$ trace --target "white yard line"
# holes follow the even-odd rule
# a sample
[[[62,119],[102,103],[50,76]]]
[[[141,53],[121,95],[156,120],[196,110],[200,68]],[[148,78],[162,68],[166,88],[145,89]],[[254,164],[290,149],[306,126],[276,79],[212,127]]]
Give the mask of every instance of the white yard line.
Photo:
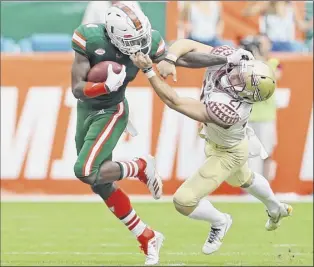
[[[5,194],[1,196],[1,202],[82,202],[103,203],[99,196],[95,195],[79,195],[81,196],[73,195],[9,195]],[[260,202],[253,197],[249,195],[215,195],[213,196],[209,196],[209,200],[213,202],[241,203],[246,202]],[[306,196],[302,196],[291,193],[288,194],[276,194],[276,195],[280,201],[295,202],[313,203],[313,195]],[[167,203],[172,202],[172,196],[163,196],[160,200],[156,201],[149,195],[145,195],[141,196],[137,195],[130,195],[131,201],[134,202],[140,202]]]
[[[108,256],[129,255],[143,255],[142,253],[138,252],[76,252],[70,251],[70,252],[48,251],[44,252],[28,251],[23,251],[21,252],[3,252],[0,254],[5,255],[83,255],[81,256],[90,255],[101,255]],[[235,252],[227,252],[223,253],[217,253],[217,255],[224,256],[244,255],[243,256],[250,254],[268,256],[277,254],[277,252],[271,253],[263,253],[255,252],[257,253]],[[188,253],[184,252],[166,252],[162,253],[165,255],[176,256],[195,256],[202,255],[202,253],[200,252],[192,252]],[[292,252],[290,253],[296,256],[308,255],[313,254],[310,252]]]

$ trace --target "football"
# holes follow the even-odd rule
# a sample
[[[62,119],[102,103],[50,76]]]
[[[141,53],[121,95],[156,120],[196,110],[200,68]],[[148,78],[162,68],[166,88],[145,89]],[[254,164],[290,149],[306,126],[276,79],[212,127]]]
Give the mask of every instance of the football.
[[[112,64],[112,68],[115,73],[118,74],[121,72],[122,67],[123,66],[118,63],[111,61],[105,61],[101,62],[92,67],[88,73],[87,77],[87,81],[92,82],[96,82],[94,83],[100,82],[104,82],[107,80],[108,70],[109,65]]]

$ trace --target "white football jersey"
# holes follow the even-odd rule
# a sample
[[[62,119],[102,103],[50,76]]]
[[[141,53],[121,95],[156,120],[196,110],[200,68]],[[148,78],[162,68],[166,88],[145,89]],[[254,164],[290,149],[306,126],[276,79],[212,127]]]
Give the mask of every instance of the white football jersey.
[[[219,76],[223,75],[225,71],[221,67],[223,66],[217,66],[213,67],[209,67],[206,72],[204,78],[201,99],[206,106],[207,112],[213,123],[205,123],[203,129],[206,138],[218,145],[229,147],[236,145],[245,138],[246,132],[246,128],[252,107],[252,104],[238,100],[234,97],[218,88],[215,82]],[[215,54],[227,56],[233,53],[236,50],[227,46],[222,46],[214,49],[211,53]]]

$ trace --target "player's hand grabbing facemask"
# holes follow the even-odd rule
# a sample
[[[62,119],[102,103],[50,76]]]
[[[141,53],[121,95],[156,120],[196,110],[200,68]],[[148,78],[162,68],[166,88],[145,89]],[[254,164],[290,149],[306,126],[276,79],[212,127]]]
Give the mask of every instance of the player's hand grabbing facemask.
[[[107,79],[105,83],[108,88],[111,91],[109,92],[117,91],[122,85],[125,79],[126,75],[125,66],[123,65],[121,72],[118,74],[117,74],[112,70],[112,66],[111,63],[108,67],[108,75]]]
[[[235,65],[239,65],[241,60],[254,60],[254,57],[251,52],[248,51],[241,48],[239,49],[237,49],[234,53],[227,57],[228,64],[229,63]]]

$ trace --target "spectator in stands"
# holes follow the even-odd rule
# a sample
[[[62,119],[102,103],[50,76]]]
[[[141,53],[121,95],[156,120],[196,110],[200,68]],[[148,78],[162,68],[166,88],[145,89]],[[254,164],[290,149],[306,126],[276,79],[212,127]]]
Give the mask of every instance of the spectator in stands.
[[[268,179],[271,179],[273,175],[271,171],[272,162],[271,157],[277,140],[276,119],[276,109],[275,94],[269,100],[254,104],[252,112],[249,120],[249,124],[253,129],[263,145],[269,156],[267,159],[263,160],[259,157],[249,159],[249,164],[253,171],[261,174]],[[256,59],[266,61],[274,69],[277,80],[281,77],[281,67],[279,61],[275,58],[270,58],[271,42],[267,36],[262,34],[257,36],[250,36],[240,41],[240,46],[253,54]]]
[[[90,1],[88,4],[83,17],[82,24],[95,23],[104,23],[104,18],[106,11],[111,5],[120,2],[124,2],[122,1]],[[128,3],[131,3],[136,6],[140,9],[140,4],[136,1],[128,1]]]
[[[179,27],[183,28],[185,33],[185,37],[211,46],[218,46],[226,44],[230,45],[234,45],[232,41],[223,40],[222,37],[224,27],[224,23],[221,16],[222,14],[222,6],[220,1],[186,1],[182,2],[183,6],[179,18]]]
[[[269,37],[272,42],[272,51],[284,51],[299,52],[307,50],[303,43],[296,41],[295,32],[297,26],[302,32],[304,32],[312,28],[312,22],[306,21],[302,18],[295,3],[292,1],[255,1],[250,3],[249,3],[243,12],[243,15],[248,16],[260,15],[259,25],[260,29],[260,33],[263,33],[269,36]]]
[[[313,23],[313,1],[306,1],[305,6],[305,20],[310,22]],[[308,49],[308,51],[313,52],[313,27],[310,28],[310,29],[306,31],[306,45]]]

